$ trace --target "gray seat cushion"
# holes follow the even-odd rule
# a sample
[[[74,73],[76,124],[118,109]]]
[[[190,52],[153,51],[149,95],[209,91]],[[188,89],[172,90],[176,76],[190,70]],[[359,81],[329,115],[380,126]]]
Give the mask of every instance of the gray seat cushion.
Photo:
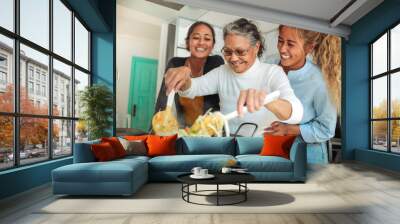
[[[293,170],[293,165],[292,161],[282,157],[272,156],[264,156],[256,155],[252,154],[254,155],[240,155],[236,156],[237,161],[238,160],[240,167],[245,168],[247,168],[249,172],[292,172]]]
[[[231,159],[233,160],[235,159],[232,155],[213,154],[210,155],[181,155],[165,156],[161,156],[155,157],[149,160],[149,170],[152,172],[162,171],[163,172],[190,172],[193,167],[202,167],[208,169],[213,172],[219,171],[222,167],[226,165],[227,161]]]

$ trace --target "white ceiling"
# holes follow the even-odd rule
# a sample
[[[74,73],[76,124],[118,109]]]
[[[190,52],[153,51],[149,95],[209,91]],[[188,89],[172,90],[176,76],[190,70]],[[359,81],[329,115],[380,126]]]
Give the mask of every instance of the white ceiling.
[[[209,11],[205,13],[205,14],[198,18],[198,20],[204,21],[214,25],[214,26],[223,27],[227,24],[231,22],[240,18],[240,16],[229,15],[227,14],[217,12]],[[278,24],[275,24],[262,21],[256,21],[257,25],[261,31],[262,32],[269,32],[272,30],[276,29],[278,26]]]
[[[167,22],[174,22],[177,17],[182,17],[197,20],[202,20],[210,23],[216,26],[222,27],[226,24],[240,17],[244,17],[252,19],[256,21],[263,32],[268,32],[276,28],[280,24],[284,24],[331,34],[347,37],[350,33],[350,26],[382,2],[384,0],[246,0],[163,0],[186,5],[179,11],[144,0],[117,0],[117,3],[125,7],[148,14]],[[338,13],[350,3],[353,4],[339,16],[337,20],[333,20]]]
[[[347,37],[350,33],[350,26],[378,5],[384,0],[246,0],[166,0],[173,2],[213,11],[250,18],[271,23],[290,25],[298,27]],[[344,8],[346,9],[334,21],[336,15]],[[345,7],[349,4],[349,7]]]
[[[249,1],[237,0],[229,0],[226,2],[245,3],[249,5],[266,9],[271,9],[279,11],[282,11],[297,15],[326,20],[328,21],[348,3],[352,0],[253,0]]]
[[[308,17],[322,20],[329,21],[342,9],[348,4],[353,1],[354,3],[358,2],[362,5],[352,15],[342,22],[342,24],[347,25],[351,25],[357,21],[361,17],[378,5],[384,1],[382,0],[325,0],[297,0],[295,5],[293,0],[253,0],[249,1],[237,0],[227,0],[227,2],[241,3],[241,4],[245,2],[245,4],[263,8],[267,9],[271,9],[279,11],[286,12],[297,15]]]
[[[207,22],[215,26],[219,27],[223,27],[228,23],[240,18],[240,16],[231,15],[213,11],[206,10],[194,7],[189,6],[185,6],[179,11],[178,11],[143,0],[117,0],[118,8],[118,17],[122,19],[130,20],[132,19],[156,25],[159,25],[164,22],[173,23],[175,22],[176,18],[181,17],[194,20],[199,20]],[[272,30],[277,28],[277,24],[270,23],[262,21],[256,21],[257,24],[262,32],[268,32]]]
[[[143,0],[117,0],[117,5],[122,6],[130,10],[133,10],[159,19],[163,21],[170,21],[177,17],[178,11],[171,9],[167,7]]]

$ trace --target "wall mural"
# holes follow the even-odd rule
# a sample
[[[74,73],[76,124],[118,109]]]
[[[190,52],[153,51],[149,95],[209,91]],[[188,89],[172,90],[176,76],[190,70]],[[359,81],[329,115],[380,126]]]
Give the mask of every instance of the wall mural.
[[[223,24],[215,24],[201,16],[197,19],[190,19],[179,17],[173,22],[175,29],[174,35],[160,35],[160,43],[163,43],[162,38],[167,38],[166,43],[160,45],[160,51],[173,45],[174,56],[166,59],[165,66],[159,67],[159,86],[156,90],[154,112],[151,121],[146,119],[147,124],[141,125],[128,122],[129,126],[124,128],[142,127],[142,129],[134,129],[135,133],[155,133],[159,135],[200,136],[224,136],[228,133],[240,136],[284,135],[301,136],[304,141],[318,143],[313,145],[315,153],[326,151],[326,141],[335,135],[340,108],[341,66],[341,41],[339,37],[282,25],[275,25],[267,31],[261,29],[262,22],[233,16]],[[328,156],[324,153],[319,158],[311,161],[317,163],[326,162]],[[236,111],[240,110],[228,120],[223,116]],[[264,99],[275,96],[267,104]],[[128,107],[127,114],[131,114],[132,108]],[[241,110],[245,107],[249,112]],[[135,113],[137,117],[144,115]],[[137,119],[130,116],[131,121]],[[160,63],[165,58],[159,58]]]

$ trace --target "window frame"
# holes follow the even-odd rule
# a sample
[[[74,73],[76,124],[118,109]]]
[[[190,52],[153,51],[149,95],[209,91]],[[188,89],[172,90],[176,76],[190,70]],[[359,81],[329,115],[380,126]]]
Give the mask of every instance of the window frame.
[[[5,61],[5,65],[0,64],[0,69],[5,69],[6,70],[8,66],[7,67],[8,63],[8,59],[7,55],[5,55],[2,53],[0,53],[0,57],[4,60],[0,60],[2,61],[0,62]]]
[[[0,85],[6,85],[7,83],[7,81],[8,77],[6,72],[2,70],[0,70]]]
[[[0,61],[1,62],[0,67],[0,87],[4,87],[3,86],[6,88],[8,76],[7,72],[8,66],[8,59],[7,55],[0,53],[0,58],[4,59]],[[4,60],[4,64],[3,66],[3,62]],[[4,75],[4,79],[2,78]],[[0,90],[1,92],[1,88]]]
[[[72,95],[71,104],[74,105],[75,101],[75,90],[74,86],[75,78],[75,69],[87,74],[89,78],[88,86],[92,86],[91,51],[92,48],[91,43],[92,31],[82,19],[65,0],[59,0],[71,13],[70,24],[71,22],[71,59],[68,59],[54,52],[53,45],[54,41],[53,36],[54,29],[53,28],[54,21],[53,12],[53,0],[48,0],[49,6],[49,47],[48,49],[27,39],[20,35],[20,0],[13,0],[14,19],[14,30],[12,31],[0,26],[0,35],[4,36],[13,40],[13,45],[12,73],[14,80],[14,108],[13,112],[0,112],[0,116],[4,117],[11,116],[13,120],[13,149],[14,157],[13,166],[10,167],[0,168],[0,172],[21,167],[45,162],[50,160],[63,158],[73,156],[75,139],[75,126],[80,117],[75,117],[75,108],[72,106],[70,115],[62,116],[53,115],[53,63],[54,59],[71,67],[71,90]],[[20,108],[20,63],[21,65],[20,47],[21,43],[22,44],[48,56],[49,61],[48,66],[48,74],[45,87],[45,95],[48,96],[48,111],[46,115],[21,113]],[[47,119],[48,125],[47,147],[48,155],[41,160],[36,162],[21,164],[20,151],[20,118],[43,118]],[[60,120],[71,121],[71,154],[60,156],[54,156],[53,137],[53,121]],[[88,70],[75,63],[75,18],[81,23],[88,32]],[[26,82],[32,81],[34,86],[38,83],[42,84],[41,75],[43,71],[42,69],[39,74],[39,80],[36,79],[37,68],[33,67],[33,79],[30,78],[30,72],[26,73]],[[27,62],[27,72],[31,67]],[[42,97],[42,93],[38,95]]]
[[[400,117],[392,117],[392,103],[391,92],[392,88],[391,83],[392,76],[399,72],[400,72],[400,67],[391,69],[391,50],[392,52],[391,43],[391,30],[397,26],[400,26],[400,21],[397,21],[380,34],[368,44],[369,48],[369,105],[369,133],[369,150],[384,152],[394,154],[400,154],[400,152],[393,152],[392,149],[392,125],[391,125],[393,121],[400,121]],[[386,77],[387,95],[387,103],[386,107],[387,113],[385,118],[373,118],[373,81],[377,79],[382,77]],[[386,71],[382,73],[374,75],[373,72],[373,44],[377,42],[382,36],[387,35],[387,64]],[[386,134],[387,135],[386,142],[386,151],[374,148],[373,123],[377,121],[387,121],[386,127],[387,129]]]

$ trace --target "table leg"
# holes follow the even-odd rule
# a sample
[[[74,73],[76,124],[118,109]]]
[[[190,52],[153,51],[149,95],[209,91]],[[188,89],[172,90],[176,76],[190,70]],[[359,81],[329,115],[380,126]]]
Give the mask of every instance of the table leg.
[[[181,189],[182,199],[184,199],[184,185],[182,182]]]
[[[247,191],[248,193],[247,185],[247,181],[245,184],[245,201],[247,201]]]
[[[190,184],[188,184],[187,192],[188,190],[187,197],[187,201],[190,202],[189,198],[190,194]]]
[[[217,206],[219,206],[219,184],[217,184]]]

